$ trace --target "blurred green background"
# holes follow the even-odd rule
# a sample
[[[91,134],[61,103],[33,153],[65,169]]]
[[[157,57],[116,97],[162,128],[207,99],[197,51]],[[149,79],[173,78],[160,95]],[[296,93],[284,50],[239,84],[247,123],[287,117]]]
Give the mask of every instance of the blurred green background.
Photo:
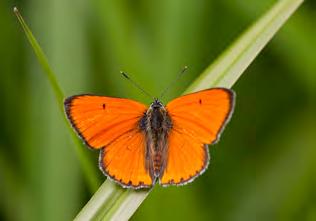
[[[147,103],[152,102],[119,75],[119,70],[125,70],[150,93],[158,95],[186,64],[190,67],[185,76],[176,83],[165,98],[164,103],[181,94],[188,85],[240,34],[275,2],[271,0],[262,1],[198,0],[149,1],[143,0],[128,1],[40,0],[16,1],[0,0],[0,96],[1,100],[0,117],[0,220],[72,220],[92,195],[85,180],[68,131],[57,106],[50,86],[12,11],[13,6],[18,6],[47,55],[50,63],[67,96],[83,93],[90,93],[131,98]],[[134,215],[131,220],[316,220],[316,22],[316,1],[306,1],[269,44],[233,87],[237,94],[237,100],[235,112],[219,143],[210,148],[212,159],[209,169],[200,177],[187,186],[162,188],[157,185]],[[105,178],[97,168],[98,152],[82,147],[95,166],[100,184]]]

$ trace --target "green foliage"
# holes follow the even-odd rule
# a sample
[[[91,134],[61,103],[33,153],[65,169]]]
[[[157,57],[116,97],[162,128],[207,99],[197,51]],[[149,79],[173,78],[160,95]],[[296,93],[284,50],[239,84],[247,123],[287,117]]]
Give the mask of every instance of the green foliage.
[[[62,90],[59,85],[55,75],[48,63],[47,59],[45,55],[34,36],[16,7],[13,9],[30,43],[37,57],[39,62],[43,69],[43,71],[46,75],[52,88],[56,98],[60,111],[63,115],[63,119],[68,126],[68,122],[64,114],[63,101],[65,97]],[[80,160],[87,179],[91,189],[95,190],[98,186],[97,176],[94,169],[93,169],[91,164],[84,154],[78,137],[76,137],[72,130],[72,129],[69,125],[70,133],[72,134],[73,140],[75,145],[79,160]]]

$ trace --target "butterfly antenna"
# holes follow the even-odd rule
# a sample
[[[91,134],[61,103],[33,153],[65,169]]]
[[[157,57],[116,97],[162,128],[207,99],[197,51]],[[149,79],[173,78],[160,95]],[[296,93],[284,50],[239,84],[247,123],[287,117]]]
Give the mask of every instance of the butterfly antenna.
[[[188,69],[187,65],[186,67],[185,65],[181,71],[173,81],[164,89],[160,96],[160,99],[162,99],[162,98],[170,88],[171,86],[175,84],[186,71]]]
[[[137,88],[147,96],[153,99],[153,96],[147,92],[138,84],[127,75],[128,74],[122,71],[119,73],[121,73],[123,77],[124,77],[128,80]]]

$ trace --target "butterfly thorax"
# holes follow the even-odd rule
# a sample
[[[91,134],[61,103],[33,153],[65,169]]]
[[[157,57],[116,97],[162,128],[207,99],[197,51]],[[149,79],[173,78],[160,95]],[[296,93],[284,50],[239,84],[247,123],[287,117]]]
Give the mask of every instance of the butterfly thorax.
[[[172,126],[171,118],[169,116],[167,111],[161,102],[156,99],[151,105],[145,114],[142,120],[143,124],[143,129],[145,133],[146,141],[146,168],[150,173],[153,178],[161,177],[165,168],[167,160],[168,140],[168,135],[170,130]]]

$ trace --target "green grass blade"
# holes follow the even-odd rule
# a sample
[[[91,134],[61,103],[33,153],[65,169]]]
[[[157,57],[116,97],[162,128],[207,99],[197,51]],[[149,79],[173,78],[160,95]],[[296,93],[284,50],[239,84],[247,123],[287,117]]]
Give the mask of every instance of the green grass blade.
[[[186,91],[185,93],[192,92],[212,87],[225,87],[230,88],[237,80],[258,54],[290,16],[304,0],[282,0],[275,3],[273,7],[256,22],[242,35],[212,64],[200,75]],[[131,217],[141,203],[146,197],[149,192],[143,191],[138,191],[123,189],[107,180],[96,193],[76,217],[76,220],[97,220],[101,219],[108,220],[125,220]]]
[[[149,191],[143,190],[138,190],[124,189],[119,186],[111,181],[107,179],[86,205],[80,212],[74,220],[78,221],[83,220],[113,220],[111,219],[120,220],[126,220],[130,218],[149,193]]]
[[[64,99],[64,94],[62,90],[59,86],[58,82],[49,64],[45,55],[34,36],[16,7],[15,6],[14,11],[14,12],[18,19],[28,39],[28,40],[32,47],[38,59],[40,64],[41,64],[43,69],[46,74],[47,78],[48,78],[51,85],[55,94],[60,110],[63,111],[63,106],[61,101]]]
[[[37,58],[43,69],[53,89],[60,110],[62,114],[66,124],[69,125],[67,120],[64,114],[63,103],[64,98],[64,94],[55,76],[56,76],[52,70],[45,55],[38,42],[25,22],[23,18],[19,12],[17,8],[14,8],[14,12],[20,23],[26,35],[28,40],[32,47],[35,53]],[[85,154],[83,150],[81,142],[72,130],[71,126],[68,126],[74,143],[75,150],[84,172],[85,177],[88,183],[90,190],[94,192],[99,186],[99,182],[95,167],[90,161]]]
[[[256,22],[242,35],[223,54],[200,75],[186,91],[187,93],[204,89],[211,87],[231,87],[237,80],[258,54],[290,16],[304,0],[281,0],[276,2],[272,8]]]

